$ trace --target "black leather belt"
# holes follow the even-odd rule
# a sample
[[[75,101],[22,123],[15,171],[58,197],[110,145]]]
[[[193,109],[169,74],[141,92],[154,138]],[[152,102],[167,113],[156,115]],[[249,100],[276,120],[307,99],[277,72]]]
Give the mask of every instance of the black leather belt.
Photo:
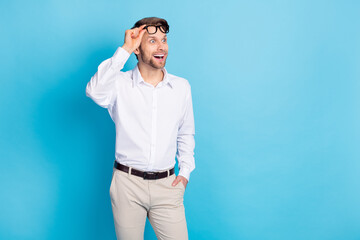
[[[141,177],[144,179],[148,179],[153,180],[164,178],[172,175],[173,173],[174,175],[174,168],[171,169],[167,171],[161,172],[145,172],[135,169],[131,168],[131,172],[130,174]],[[114,166],[116,169],[129,173],[129,167],[121,164],[116,161],[115,160]]]

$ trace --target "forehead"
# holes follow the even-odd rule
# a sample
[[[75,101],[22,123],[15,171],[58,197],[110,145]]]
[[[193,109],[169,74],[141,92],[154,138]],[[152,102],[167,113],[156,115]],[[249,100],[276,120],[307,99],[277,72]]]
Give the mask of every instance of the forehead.
[[[166,38],[167,36],[168,35],[159,31],[158,31],[154,34],[148,34],[146,31],[145,34],[146,39],[157,38],[164,38],[164,37]]]

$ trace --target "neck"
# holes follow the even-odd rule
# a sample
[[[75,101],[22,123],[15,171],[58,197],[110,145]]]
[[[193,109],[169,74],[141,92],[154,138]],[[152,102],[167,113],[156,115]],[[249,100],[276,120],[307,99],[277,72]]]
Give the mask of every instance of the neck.
[[[148,65],[141,62],[139,62],[138,65],[139,70],[144,81],[151,84],[155,86],[160,82],[163,80],[164,74],[162,70],[163,69],[158,69]]]

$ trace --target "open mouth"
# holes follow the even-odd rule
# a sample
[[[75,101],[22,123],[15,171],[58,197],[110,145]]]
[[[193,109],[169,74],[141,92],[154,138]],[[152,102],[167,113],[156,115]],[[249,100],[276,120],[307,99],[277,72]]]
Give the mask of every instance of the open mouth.
[[[164,56],[166,55],[163,54],[158,54],[153,56],[155,57],[155,58],[159,60],[164,60]]]

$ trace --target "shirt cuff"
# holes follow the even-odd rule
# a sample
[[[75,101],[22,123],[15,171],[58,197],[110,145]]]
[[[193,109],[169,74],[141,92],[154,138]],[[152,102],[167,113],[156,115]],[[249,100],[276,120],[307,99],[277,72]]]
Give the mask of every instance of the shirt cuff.
[[[190,174],[190,170],[187,168],[181,168],[178,175],[185,177],[189,182]]]
[[[122,69],[126,62],[130,56],[129,52],[128,52],[124,49],[122,47],[118,47],[118,48],[114,54],[111,59],[112,59],[112,66],[117,69]]]

